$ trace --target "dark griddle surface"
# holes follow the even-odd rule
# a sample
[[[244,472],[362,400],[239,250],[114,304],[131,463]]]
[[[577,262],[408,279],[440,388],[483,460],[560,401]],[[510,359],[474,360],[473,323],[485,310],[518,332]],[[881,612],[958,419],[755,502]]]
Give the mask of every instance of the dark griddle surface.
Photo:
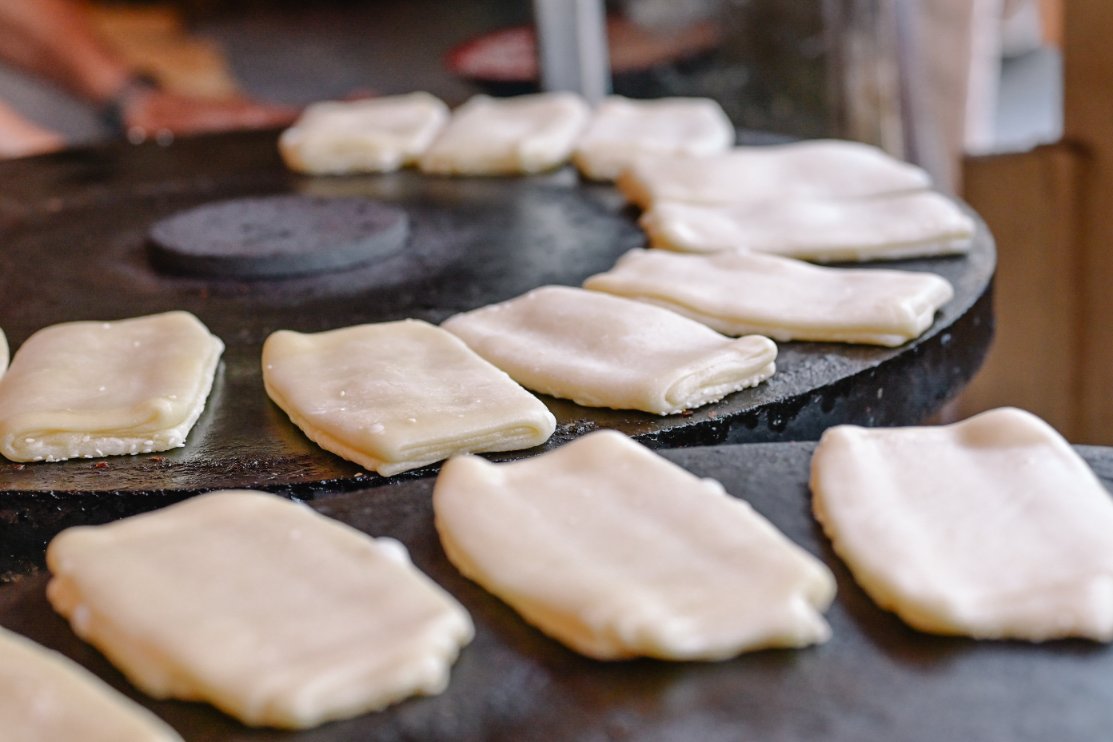
[[[610,268],[619,254],[645,243],[632,212],[612,187],[579,183],[571,169],[530,178],[446,179],[411,172],[368,177],[304,178],[287,172],[277,157],[274,133],[260,132],[184,140],[167,147],[118,145],[0,163],[0,323],[14,351],[32,332],[50,324],[77,319],[109,320],[181,308],[197,314],[228,346],[207,407],[184,448],[159,455],[21,465],[0,461],[0,556],[38,557],[46,540],[65,525],[105,521],[218,487],[256,487],[304,497],[386,481],[316,447],[265,396],[258,367],[262,342],[270,332],[283,328],[312,332],[361,323],[413,317],[438,322],[456,312],[511,298],[547,283],[577,285],[589,275]],[[995,257],[991,238],[982,226],[971,256],[900,262],[895,267],[938,272],[954,283],[956,294],[924,337],[897,349],[810,343],[781,343],[777,374],[770,381],[686,416],[583,408],[563,400],[545,399],[559,420],[550,448],[597,427],[615,428],[656,447],[816,438],[829,425],[845,422],[878,425],[918,422],[961,388],[979,366],[993,333],[990,289]],[[274,194],[377,198],[406,210],[412,230],[407,247],[381,261],[339,272],[275,280],[199,279],[158,272],[144,250],[148,231],[156,221],[203,203]]]
[[[807,476],[813,443],[779,443],[671,450],[663,454],[697,474],[718,478],[732,494],[747,499],[789,537],[833,568],[839,592],[827,616],[834,633],[829,643],[808,649],[764,651],[721,663],[597,662],[579,656],[530,628],[502,603],[459,575],[445,558],[433,529],[431,507],[432,478],[402,482],[394,486],[319,498],[312,507],[374,535],[390,535],[406,544],[416,564],[463,603],[477,624],[476,640],[464,649],[447,691],[438,697],[409,700],[389,710],[299,734],[248,730],[205,705],[154,701],[139,696],[101,656],[77,639],[63,620],[52,613],[44,597],[45,576],[31,577],[0,589],[0,623],[63,652],[158,713],[191,740],[271,740],[293,742],[355,740],[677,740],[755,740],[847,742],[938,742],[942,740],[1089,742],[1108,738],[1113,722],[1113,648],[1081,641],[1060,641],[1037,645],[936,637],[911,631],[897,618],[876,608],[851,579],[810,515]],[[1108,488],[1113,488],[1113,449],[1079,447]]]

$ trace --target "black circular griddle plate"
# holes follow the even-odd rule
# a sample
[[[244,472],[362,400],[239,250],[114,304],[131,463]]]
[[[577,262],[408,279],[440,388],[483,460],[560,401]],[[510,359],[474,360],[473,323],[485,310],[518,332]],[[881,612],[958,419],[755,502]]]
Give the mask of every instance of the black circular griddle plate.
[[[408,220],[402,208],[364,198],[315,198],[289,194],[232,199],[208,203],[162,219],[152,225],[148,247],[153,265],[168,272],[216,278],[270,279],[342,270],[372,261],[386,259],[403,247],[408,233]]]
[[[152,701],[137,693],[96,651],[79,641],[44,598],[45,575],[0,588],[0,623],[64,653],[159,714],[190,740],[281,740],[292,742],[381,739],[448,740],[823,740],[827,742],[938,742],[942,740],[1090,742],[1108,737],[1113,721],[1113,651],[1107,646],[1072,640],[1039,645],[937,637],[912,631],[894,616],[877,608],[854,583],[811,516],[807,480],[813,443],[777,443],[670,450],[662,454],[700,476],[717,478],[733,495],[743,497],[794,541],[826,563],[837,577],[838,595],[827,615],[834,634],[827,644],[798,650],[766,650],[718,663],[670,663],[646,660],[605,663],[582,658],[524,623],[512,610],[463,577],[446,560],[433,527],[431,501],[433,478],[401,482],[395,486],[323,497],[311,503],[315,509],[373,535],[395,537],[407,546],[416,565],[461,601],[474,618],[477,634],[454,668],[449,689],[441,696],[409,700],[388,710],[298,734],[248,730],[204,704]],[[1078,447],[1108,488],[1113,489],[1113,449]]]
[[[275,133],[251,132],[177,141],[171,147],[119,145],[0,164],[0,323],[15,350],[34,330],[71,320],[111,320],[174,309],[193,311],[227,346],[207,408],[184,447],[161,455],[18,466],[0,461],[0,492],[6,495],[0,521],[49,517],[40,506],[43,493],[89,505],[88,492],[144,497],[152,493],[193,493],[217,487],[240,486],[303,491],[362,486],[360,468],[314,446],[265,396],[258,364],[265,336],[279,328],[313,332],[357,324],[413,317],[438,322],[457,312],[512,298],[545,283],[577,285],[587,276],[609,269],[620,254],[645,244],[634,213],[610,186],[579,183],[572,169],[533,178],[447,179],[410,172],[359,177],[307,178],[288,173],[278,158]],[[559,421],[551,446],[598,427],[615,428],[653,446],[685,446],[732,442],[815,439],[829,425],[844,422],[878,425],[918,422],[961,388],[979,366],[993,332],[990,287],[995,257],[991,238],[981,225],[970,256],[904,261],[883,266],[937,272],[952,281],[957,293],[925,336],[896,349],[814,343],[781,343],[777,374],[767,382],[689,414],[661,417],[639,412],[584,408],[562,400],[546,399]],[[374,198],[405,210],[412,230],[405,248],[390,256],[342,271],[267,281],[183,277],[155,269],[144,252],[151,225],[184,210],[225,199],[279,195]],[[129,506],[118,501],[100,505],[123,515]]]

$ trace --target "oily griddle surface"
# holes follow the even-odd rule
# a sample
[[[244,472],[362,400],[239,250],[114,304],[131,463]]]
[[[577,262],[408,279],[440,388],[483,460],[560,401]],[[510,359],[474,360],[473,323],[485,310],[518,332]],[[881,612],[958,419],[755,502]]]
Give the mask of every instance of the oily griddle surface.
[[[115,495],[102,511],[55,524],[100,521],[147,507],[150,496],[178,497],[218,487],[258,487],[306,496],[316,491],[358,487],[378,477],[313,445],[265,395],[258,366],[262,342],[274,330],[322,331],[355,324],[415,317],[437,323],[454,313],[511,298],[542,284],[578,285],[585,277],[610,268],[621,253],[645,244],[634,213],[611,186],[580,183],[572,170],[524,178],[437,178],[410,171],[377,176],[310,178],[290,174],[278,160],[274,132],[248,132],[178,141],[168,147],[113,145],[0,164],[0,323],[14,351],[31,333],[50,324],[73,320],[111,320],[174,309],[193,311],[227,346],[207,408],[183,448],[159,455],[16,466],[0,460],[0,523],[56,521],[58,510],[94,509],[87,494]],[[562,400],[546,399],[559,422],[551,447],[598,427],[615,428],[657,448],[755,441],[815,439],[829,425],[846,422],[875,425],[916,423],[958,391],[979,367],[992,335],[991,282],[995,257],[991,237],[982,225],[971,255],[876,265],[937,272],[952,281],[957,293],[925,336],[896,349],[816,343],[781,343],[777,374],[769,381],[687,415],[658,416],[637,412],[585,408]],[[350,270],[267,281],[199,278],[164,273],[151,265],[145,243],[155,222],[203,203],[276,194],[375,198],[404,209],[412,225],[409,241],[399,253]],[[44,513],[43,496],[54,498]]]
[[[732,494],[746,499],[794,541],[830,566],[838,581],[838,595],[827,615],[834,634],[827,644],[800,650],[768,650],[717,663],[673,663],[645,660],[605,663],[578,656],[524,623],[512,610],[461,576],[445,559],[432,523],[431,478],[401,482],[395,486],[322,497],[312,507],[375,536],[391,536],[405,543],[417,565],[464,604],[476,623],[477,635],[455,664],[449,689],[441,696],[408,700],[387,710],[302,733],[250,730],[204,704],[150,701],[134,690],[98,653],[77,639],[44,599],[45,576],[30,577],[0,589],[0,624],[63,652],[163,717],[189,740],[487,740],[823,740],[827,742],[936,742],[943,740],[1087,742],[1107,738],[1113,721],[1113,649],[1078,640],[1034,644],[946,638],[917,633],[874,605],[855,584],[811,516],[807,479],[813,443],[777,443],[671,450],[663,454],[698,475],[718,478]],[[1109,489],[1113,486],[1113,449],[1078,447]]]

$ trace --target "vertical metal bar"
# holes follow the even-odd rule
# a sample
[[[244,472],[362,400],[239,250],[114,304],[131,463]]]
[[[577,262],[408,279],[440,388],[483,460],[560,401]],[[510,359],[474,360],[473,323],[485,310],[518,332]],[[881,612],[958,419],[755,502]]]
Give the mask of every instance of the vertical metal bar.
[[[605,14],[602,0],[533,0],[533,4],[538,40],[538,56],[542,89],[546,91],[570,91],[579,93],[594,105],[610,93],[611,85]]]

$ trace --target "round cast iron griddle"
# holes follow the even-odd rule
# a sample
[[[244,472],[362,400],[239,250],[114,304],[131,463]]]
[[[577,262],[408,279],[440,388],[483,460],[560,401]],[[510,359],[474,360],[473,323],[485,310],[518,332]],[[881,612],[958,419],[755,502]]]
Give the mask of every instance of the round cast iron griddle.
[[[40,542],[67,524],[108,520],[148,506],[150,498],[176,498],[220,487],[254,487],[301,496],[386,481],[320,449],[307,439],[265,395],[258,366],[263,339],[278,328],[314,332],[362,323],[415,317],[436,323],[457,312],[508,299],[543,284],[578,285],[587,276],[609,269],[620,254],[645,243],[634,213],[610,186],[580,183],[571,168],[537,177],[449,179],[415,173],[311,179],[288,172],[279,160],[274,132],[249,132],[181,140],[168,147],[113,145],[0,164],[0,322],[14,350],[34,331],[57,322],[82,319],[111,320],[174,309],[190,310],[227,344],[207,407],[184,447],[161,455],[16,465],[0,461],[0,524],[34,524],[0,534],[0,543]],[[545,399],[559,421],[550,448],[600,426],[617,429],[657,448],[737,442],[816,439],[830,425],[847,422],[871,425],[918,423],[959,390],[979,367],[992,335],[991,283],[996,255],[988,232],[981,225],[969,256],[903,261],[883,266],[935,272],[951,280],[957,293],[924,336],[897,349],[815,343],[781,343],[777,374],[767,382],[692,413],[661,417],[639,412],[584,408],[563,400]],[[144,244],[153,223],[181,211],[217,200],[275,195],[375,198],[405,210],[412,232],[404,249],[385,259],[342,271],[268,281],[198,278],[159,272],[149,262]]]
[[[310,198],[294,195],[234,199],[205,204],[161,220],[152,227],[148,247],[153,264],[171,273],[221,278],[276,278],[341,270],[372,261],[385,259],[402,248],[408,233],[408,219],[401,208],[363,198]]]
[[[461,576],[446,560],[434,530],[431,503],[432,478],[402,482],[392,487],[325,497],[312,503],[313,508],[373,535],[395,537],[409,547],[414,563],[463,603],[476,623],[477,637],[462,653],[443,696],[408,700],[388,710],[298,734],[248,729],[204,704],[153,701],[140,695],[94,650],[80,641],[44,598],[44,574],[0,588],[0,624],[64,653],[156,712],[190,740],[270,740],[292,742],[355,740],[677,740],[823,740],[827,742],[936,742],[943,740],[1088,742],[1108,738],[1113,722],[1113,648],[1079,640],[1033,644],[938,637],[912,631],[893,615],[878,609],[853,581],[810,514],[808,475],[812,443],[778,443],[671,450],[663,454],[696,474],[719,479],[730,493],[744,498],[798,544],[825,562],[837,576],[838,594],[827,616],[834,634],[826,644],[799,650],[768,650],[717,663],[671,663],[647,660],[606,663],[585,659],[531,628],[504,604]],[[1113,489],[1113,448],[1078,447],[1109,489]]]

